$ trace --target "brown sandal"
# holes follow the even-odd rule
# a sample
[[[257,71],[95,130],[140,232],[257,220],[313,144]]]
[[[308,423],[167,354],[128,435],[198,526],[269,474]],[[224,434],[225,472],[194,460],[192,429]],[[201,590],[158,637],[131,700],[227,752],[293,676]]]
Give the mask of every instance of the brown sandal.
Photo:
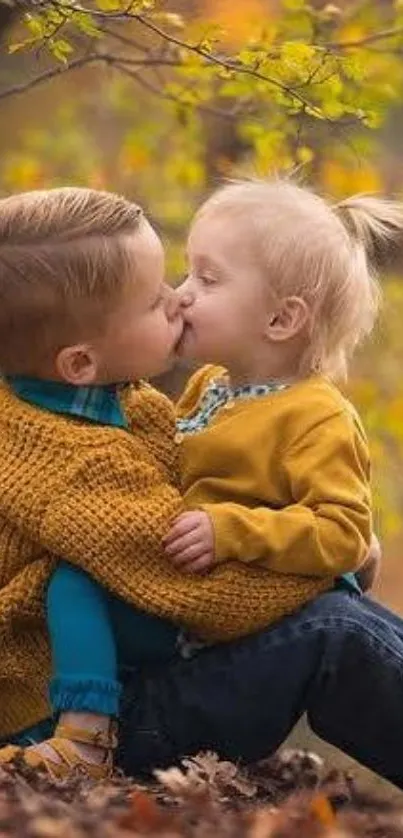
[[[53,779],[65,779],[75,771],[80,772],[95,780],[102,780],[108,778],[113,772],[113,752],[117,746],[116,724],[112,722],[108,731],[92,731],[59,724],[55,731],[55,736],[45,742],[60,756],[60,762],[55,762],[41,753],[26,748],[13,745],[9,745],[0,749],[0,766],[21,760],[28,767],[35,769],[45,769]],[[101,764],[91,763],[83,759],[71,744],[75,742],[92,745],[105,749],[105,758]]]

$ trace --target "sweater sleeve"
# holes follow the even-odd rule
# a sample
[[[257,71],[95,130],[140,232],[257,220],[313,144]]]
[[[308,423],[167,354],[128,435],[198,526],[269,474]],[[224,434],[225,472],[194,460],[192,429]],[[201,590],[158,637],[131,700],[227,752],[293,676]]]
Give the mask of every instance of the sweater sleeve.
[[[134,464],[107,450],[87,456],[86,460],[75,470],[58,498],[50,503],[43,517],[40,534],[41,545],[52,553],[85,570],[114,593],[135,602],[136,598],[136,572],[143,574],[150,557],[163,556],[161,542],[168,529],[172,519],[177,515],[181,505],[181,499],[177,490],[159,475],[153,467],[140,459]]]
[[[357,420],[344,411],[323,418],[293,442],[285,453],[284,467],[293,502],[281,510],[264,507],[249,508],[233,503],[202,504],[212,518],[215,534],[216,562],[236,559],[245,562],[257,562],[277,572],[320,576],[340,574],[357,569],[364,561],[369,547],[372,529],[369,478],[369,454],[365,436]]]

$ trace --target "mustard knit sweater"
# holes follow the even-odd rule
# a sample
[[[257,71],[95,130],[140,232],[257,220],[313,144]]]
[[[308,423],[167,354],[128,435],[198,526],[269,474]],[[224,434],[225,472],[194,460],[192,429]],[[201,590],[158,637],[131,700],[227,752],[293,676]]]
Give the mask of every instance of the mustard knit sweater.
[[[291,612],[333,584],[334,567],[322,570],[322,577],[285,575],[256,563],[222,562],[205,577],[186,576],[175,571],[165,559],[160,543],[172,518],[184,506],[177,491],[174,413],[170,402],[146,384],[126,391],[123,405],[133,433],[112,427],[103,427],[47,412],[17,399],[4,383],[0,386],[0,738],[36,723],[49,714],[46,695],[50,663],[43,608],[45,586],[58,556],[83,568],[113,592],[142,609],[184,624],[206,638],[226,640],[252,632]],[[296,442],[301,436],[299,396],[294,403],[290,392],[285,401],[281,431],[285,447],[291,443],[299,457],[300,483],[307,485],[310,454],[304,462]],[[364,492],[352,505],[351,538],[357,542],[358,518],[362,533],[354,563],[349,550],[349,569],[361,561],[370,530],[369,514],[364,515]],[[333,402],[333,413],[343,417],[348,434],[344,447],[355,443],[355,464],[364,479],[365,443],[344,404]],[[272,424],[266,411],[267,431],[262,438],[262,420],[256,426],[261,478],[266,483],[266,474],[278,470],[281,484],[288,479],[281,463],[272,461],[261,447],[280,426]],[[308,413],[312,420],[317,409],[319,426],[332,401],[318,390]],[[235,492],[228,477],[229,500],[242,497],[250,484],[249,466],[241,481],[242,491]],[[213,483],[210,494],[205,481],[201,499],[210,504],[222,500]],[[244,430],[238,422],[232,445],[234,458],[241,441],[244,447]],[[199,377],[185,396],[193,403],[201,382]],[[331,531],[345,548],[344,525]],[[199,505],[200,497],[189,489],[186,505]],[[214,526],[230,542],[228,527],[218,523],[219,512]],[[185,488],[191,478],[190,463],[184,469]],[[221,415],[212,423],[227,433]],[[216,465],[210,457],[211,473],[216,473]],[[346,494],[346,506],[351,505],[351,495]],[[286,452],[277,446],[278,457]],[[237,529],[233,541],[240,542]]]

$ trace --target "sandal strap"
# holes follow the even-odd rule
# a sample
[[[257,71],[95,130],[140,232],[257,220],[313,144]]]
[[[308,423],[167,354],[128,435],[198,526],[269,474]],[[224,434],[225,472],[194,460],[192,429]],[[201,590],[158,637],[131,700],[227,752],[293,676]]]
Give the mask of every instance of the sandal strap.
[[[14,762],[16,758],[21,756],[24,752],[24,748],[20,746],[14,745],[7,745],[0,748],[0,765],[8,764]]]
[[[71,775],[74,769],[79,769],[92,779],[100,780],[105,779],[111,775],[113,768],[113,760],[110,752],[105,761],[100,764],[90,763],[82,759],[72,746],[70,740],[53,737],[47,743],[60,758],[61,762],[56,762],[49,757],[35,751],[26,751],[22,757],[25,764],[31,768],[36,769],[44,768],[51,777],[58,779],[63,779]]]
[[[109,750],[114,750],[118,747],[117,730],[116,723],[111,722],[108,730],[89,730],[62,724],[58,725],[55,731],[55,739],[69,740],[75,742],[97,746]]]

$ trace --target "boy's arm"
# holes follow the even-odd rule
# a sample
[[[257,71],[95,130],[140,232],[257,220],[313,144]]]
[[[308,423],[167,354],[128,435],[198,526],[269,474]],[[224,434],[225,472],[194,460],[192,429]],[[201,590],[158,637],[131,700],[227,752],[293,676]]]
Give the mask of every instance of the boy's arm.
[[[180,494],[152,465],[138,457],[137,462],[112,454],[109,449],[88,454],[84,463],[72,470],[70,478],[58,498],[50,503],[43,517],[39,535],[40,544],[53,554],[85,570],[114,593],[135,602],[136,572],[142,573],[149,560],[159,555],[164,562],[161,543],[172,518],[178,513],[181,503]]]
[[[215,562],[234,559],[246,562],[258,562],[278,572],[312,575],[337,575],[360,568],[367,555],[372,531],[369,479],[369,457],[367,443],[360,427],[353,418],[343,411],[322,419],[294,442],[285,454],[285,468],[294,502],[285,508],[276,510],[263,507],[251,509],[235,503],[203,504],[201,508],[209,514],[213,523],[215,538]]]

